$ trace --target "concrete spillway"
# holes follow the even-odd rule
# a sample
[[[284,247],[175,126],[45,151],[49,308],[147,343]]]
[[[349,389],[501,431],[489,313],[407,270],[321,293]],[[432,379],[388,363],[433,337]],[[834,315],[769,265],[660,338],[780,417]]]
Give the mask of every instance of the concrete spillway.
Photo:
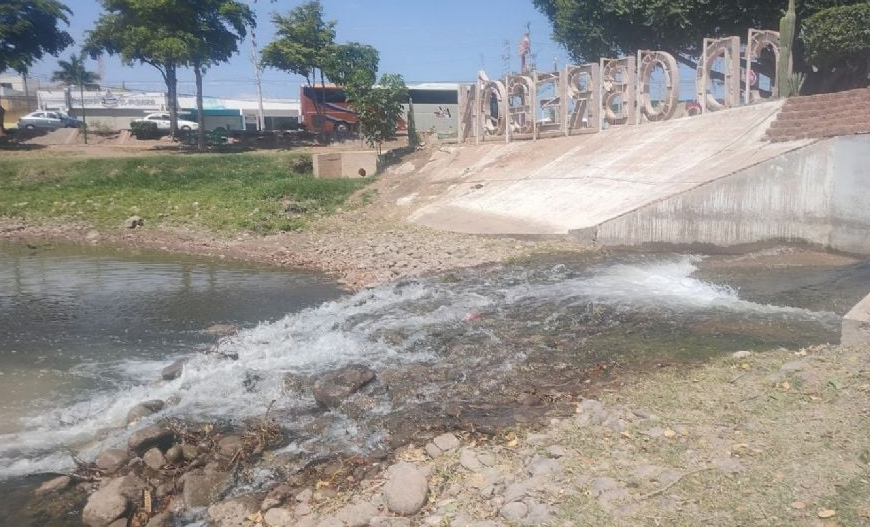
[[[862,166],[861,152],[870,152],[868,135],[842,139],[802,139],[772,143],[764,136],[782,107],[778,101],[672,121],[611,128],[596,134],[531,141],[441,148],[421,171],[431,189],[431,200],[409,214],[410,221],[439,229],[478,234],[574,234],[577,238],[608,244],[632,244],[648,242],[735,244],[772,239],[801,239],[846,250],[870,253],[870,243],[863,234],[870,225],[870,207],[860,206],[870,194],[870,176]]]

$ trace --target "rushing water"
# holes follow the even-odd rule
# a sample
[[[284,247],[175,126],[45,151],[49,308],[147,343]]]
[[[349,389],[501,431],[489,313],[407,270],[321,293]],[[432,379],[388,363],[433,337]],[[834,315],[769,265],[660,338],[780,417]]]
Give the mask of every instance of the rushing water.
[[[102,449],[123,442],[133,429],[123,427],[127,410],[143,400],[162,399],[172,403],[153,419],[172,417],[235,423],[270,410],[291,433],[285,452],[308,454],[339,451],[364,453],[383,447],[399,423],[438,418],[446,405],[476,402],[507,405],[525,391],[572,390],[595,364],[685,360],[742,348],[765,349],[837,341],[841,315],[870,289],[869,264],[845,259],[788,265],[796,258],[788,248],[748,257],[702,257],[686,255],[554,257],[397,282],[343,297],[330,283],[311,275],[152,256],[0,246],[0,479],[71,468],[68,446],[88,460]],[[338,412],[318,411],[311,395],[311,382],[322,372],[352,363],[373,367],[379,378],[356,402]],[[214,353],[199,353],[215,342],[200,331],[217,322],[231,322],[244,327],[236,336],[220,341]],[[188,359],[180,379],[160,381],[160,368],[181,357]],[[116,429],[104,440],[94,440],[99,429]],[[758,258],[782,263],[772,266],[754,265]]]

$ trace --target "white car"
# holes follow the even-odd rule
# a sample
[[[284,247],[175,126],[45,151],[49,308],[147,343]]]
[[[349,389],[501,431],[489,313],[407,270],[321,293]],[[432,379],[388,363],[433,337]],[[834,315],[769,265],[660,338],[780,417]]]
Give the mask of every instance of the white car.
[[[162,113],[152,113],[141,119],[136,119],[135,122],[153,122],[157,124],[158,130],[170,130],[170,114],[161,112]],[[178,129],[182,131],[197,130],[199,126],[197,122],[190,121],[178,118]]]

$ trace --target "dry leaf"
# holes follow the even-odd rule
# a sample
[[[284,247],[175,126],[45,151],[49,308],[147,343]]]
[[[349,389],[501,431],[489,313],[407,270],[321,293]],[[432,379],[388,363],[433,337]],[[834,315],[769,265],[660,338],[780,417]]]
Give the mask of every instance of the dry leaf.
[[[792,508],[799,510],[803,510],[806,506],[806,504],[802,502],[798,501],[796,501],[790,504]]]
[[[818,517],[823,519],[830,518],[836,515],[836,511],[831,509],[823,509],[818,512]]]
[[[509,441],[506,444],[507,447],[515,447],[518,445],[518,441],[517,439],[513,439]]]
[[[150,514],[152,511],[152,497],[150,491],[147,489],[143,489],[143,507],[146,512]]]
[[[782,389],[786,391],[790,390],[791,386],[789,382],[787,381],[786,381],[781,384]]]
[[[747,363],[743,363],[742,362],[741,367],[744,370],[748,370],[750,369],[750,365]]]
[[[316,489],[319,489],[323,487],[330,487],[330,482],[328,481],[322,480],[318,480],[315,485]]]
[[[255,523],[262,523],[263,521],[263,516],[261,511],[257,511],[257,512],[248,516],[248,520]]]
[[[668,438],[672,438],[676,436],[676,432],[673,430],[669,428],[663,432],[663,435]]]

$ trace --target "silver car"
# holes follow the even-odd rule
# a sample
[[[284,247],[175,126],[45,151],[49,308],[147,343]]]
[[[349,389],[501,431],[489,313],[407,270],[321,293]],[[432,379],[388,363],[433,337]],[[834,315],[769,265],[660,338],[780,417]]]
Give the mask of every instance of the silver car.
[[[18,128],[31,130],[38,129],[48,129],[52,130],[60,128],[76,128],[81,126],[82,122],[67,115],[61,112],[53,111],[35,111],[20,118],[18,122]]]

